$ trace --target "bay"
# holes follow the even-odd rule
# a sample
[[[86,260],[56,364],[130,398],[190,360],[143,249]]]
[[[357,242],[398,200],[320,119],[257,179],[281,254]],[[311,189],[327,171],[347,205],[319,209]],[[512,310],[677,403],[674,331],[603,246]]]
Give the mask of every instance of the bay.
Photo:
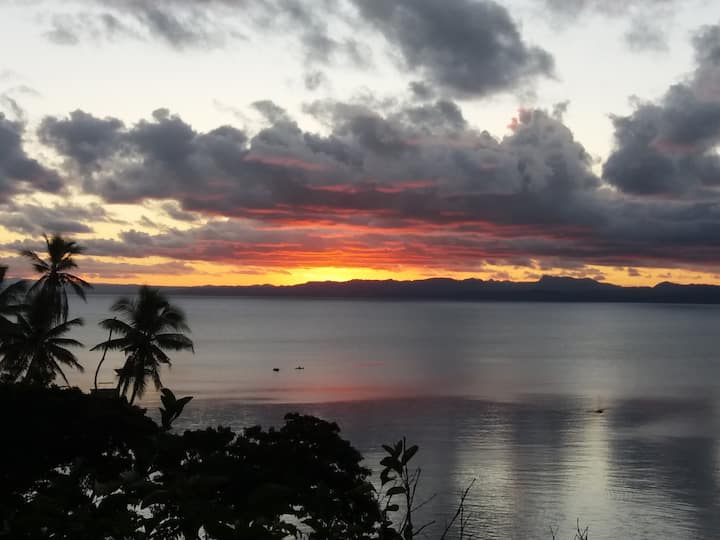
[[[375,469],[382,456],[380,445],[404,437],[421,448],[416,461],[423,471],[419,498],[436,497],[421,510],[421,519],[442,522],[453,514],[461,491],[476,478],[468,499],[471,527],[479,538],[550,538],[550,526],[559,530],[557,538],[572,538],[576,519],[590,526],[591,539],[656,538],[694,539],[720,537],[720,362],[717,349],[720,306],[629,304],[480,303],[175,297],[188,314],[197,353],[175,355],[173,367],[163,372],[163,382],[178,394],[196,396],[176,428],[228,425],[238,429],[256,424],[278,425],[288,410],[314,414],[339,423],[343,434],[365,455],[368,466]],[[96,322],[108,316],[113,297],[93,294],[86,305],[75,300],[73,310],[87,320],[77,337],[90,346],[107,338]],[[79,353],[87,372],[70,376],[72,383],[89,389],[99,353]],[[110,352],[99,381],[112,384],[112,371],[123,359]],[[157,395],[150,393],[142,403],[154,411]]]

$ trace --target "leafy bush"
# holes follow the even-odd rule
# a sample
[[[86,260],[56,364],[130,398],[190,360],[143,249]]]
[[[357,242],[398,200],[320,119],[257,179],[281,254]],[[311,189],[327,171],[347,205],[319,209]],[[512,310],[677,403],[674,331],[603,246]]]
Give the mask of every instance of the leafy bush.
[[[0,445],[2,463],[0,505],[0,537],[17,539],[28,538],[92,539],[107,538],[200,538],[201,532],[212,538],[242,538],[275,539],[307,533],[309,538],[371,538],[381,518],[367,469],[360,466],[362,456],[340,436],[338,426],[313,417],[289,413],[280,429],[252,427],[239,434],[225,428],[188,431],[178,436],[160,428],[140,410],[119,399],[104,399],[74,390],[46,389],[15,385],[0,386],[0,419],[11,443]]]

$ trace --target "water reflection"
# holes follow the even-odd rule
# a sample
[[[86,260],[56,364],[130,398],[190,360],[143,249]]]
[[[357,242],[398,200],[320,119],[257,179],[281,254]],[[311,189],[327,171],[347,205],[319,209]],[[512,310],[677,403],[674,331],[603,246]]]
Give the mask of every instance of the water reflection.
[[[616,434],[610,445],[610,470],[611,494],[621,499],[628,512],[639,522],[634,526],[647,525],[654,520],[661,520],[674,528],[672,536],[676,538],[717,538],[720,527],[718,516],[717,451],[717,419],[712,401],[705,399],[692,401],[627,400],[610,417],[611,429]]]
[[[369,466],[376,466],[382,454],[379,444],[405,437],[421,446],[417,464],[423,468],[421,499],[436,493],[436,498],[423,509],[422,519],[444,522],[454,509],[460,493],[474,477],[478,480],[467,501],[474,528],[480,538],[501,539],[549,538],[549,526],[560,528],[559,538],[571,538],[576,518],[589,525],[593,539],[642,538],[707,539],[720,537],[718,472],[717,413],[711,400],[619,400],[609,403],[603,414],[594,413],[591,400],[544,396],[511,403],[445,398],[294,405],[258,404],[209,400],[193,402],[182,425],[199,427],[219,423],[239,428],[254,424],[278,424],[288,408],[338,421],[344,433],[366,456]]]

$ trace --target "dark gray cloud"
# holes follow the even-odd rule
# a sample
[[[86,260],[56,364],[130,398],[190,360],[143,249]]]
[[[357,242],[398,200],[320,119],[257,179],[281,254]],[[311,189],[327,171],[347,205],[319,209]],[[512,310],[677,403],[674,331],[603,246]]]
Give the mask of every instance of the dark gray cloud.
[[[384,117],[361,105],[321,101],[308,110],[332,125],[331,133],[323,135],[303,131],[273,102],[255,103],[271,124],[250,138],[242,131],[227,125],[202,134],[166,110],[155,111],[153,118],[128,127],[112,119],[99,119],[77,111],[65,119],[47,118],[40,125],[42,139],[68,160],[68,167],[83,169],[85,189],[112,202],[137,202],[147,199],[175,199],[181,203],[182,209],[233,216],[247,216],[257,212],[273,212],[285,206],[323,209],[333,212],[352,210],[371,212],[392,209],[398,218],[421,216],[442,221],[442,210],[473,211],[457,195],[570,192],[593,189],[597,179],[589,172],[590,158],[559,120],[540,111],[522,113],[512,134],[501,141],[469,127],[459,107],[451,101],[439,100],[433,103],[402,106]]]
[[[13,195],[24,192],[43,191],[54,193],[60,192],[63,186],[60,176],[54,171],[46,167],[33,158],[29,157],[25,150],[22,139],[25,127],[22,122],[10,120],[0,112],[0,202],[7,202]]]
[[[266,120],[272,124],[290,121],[287,112],[281,107],[269,100],[255,101],[251,106],[259,112]]]
[[[554,64],[552,56],[546,50],[526,44],[517,26],[503,6],[488,0],[447,0],[443,2],[432,0],[401,0],[390,2],[383,0],[353,0],[359,13],[383,34],[388,41],[399,48],[407,68],[419,71],[434,83],[454,94],[462,96],[482,96],[501,91],[510,90],[537,77],[553,76]]]
[[[161,207],[162,211],[169,217],[177,221],[190,222],[197,222],[200,216],[196,213],[183,211],[180,206],[176,201],[170,201],[162,204]]]
[[[171,2],[154,2],[147,0],[104,0],[100,2],[74,2],[67,5],[78,10],[51,14],[50,28],[44,35],[58,45],[76,45],[86,39],[97,41],[124,39],[157,39],[176,49],[195,47],[213,48],[226,44],[228,40],[241,37],[232,24],[236,14],[232,4],[223,0],[210,0],[201,3],[183,0]],[[228,13],[234,16],[227,18]]]
[[[67,204],[61,205],[19,204],[11,202],[0,206],[0,225],[11,231],[34,236],[38,236],[43,233],[61,233],[66,234],[87,233],[94,232],[88,222],[96,223],[102,221],[106,221],[108,217],[103,207],[97,204],[87,204],[83,205]]]
[[[155,112],[152,119],[129,127],[105,119],[103,123],[89,121],[88,115],[79,114],[42,125],[65,125],[47,141],[70,161],[82,160],[85,189],[111,202],[140,202],[152,199],[178,201],[162,204],[170,216],[183,220],[218,215],[251,222],[206,225],[189,232],[171,230],[156,236],[128,230],[119,241],[132,252],[196,260],[250,259],[256,264],[279,265],[290,248],[323,258],[349,240],[337,233],[337,227],[363,230],[350,243],[385,250],[399,241],[408,243],[401,256],[424,265],[447,264],[459,269],[478,260],[526,265],[535,256],[554,261],[623,261],[641,240],[630,242],[632,249],[616,239],[638,224],[633,218],[624,224],[625,203],[602,193],[589,156],[558,116],[541,111],[522,111],[514,123],[512,133],[500,140],[469,126],[456,103],[441,100],[431,104],[401,106],[384,117],[358,104],[320,102],[312,110],[333,127],[325,136],[301,130],[275,103],[261,103],[271,125],[252,136],[228,126],[201,133],[164,109]],[[80,132],[67,124],[102,126],[112,132],[112,148],[88,146],[81,152],[60,137]],[[116,242],[95,244],[96,253],[124,254]],[[669,218],[643,207],[648,222]],[[316,230],[333,226],[332,240]],[[691,220],[695,213],[689,210],[687,219],[671,214],[674,221]],[[436,259],[445,248],[446,259]],[[270,229],[253,225],[263,221]],[[386,235],[389,229],[405,232]]]
[[[250,35],[257,34],[257,39],[265,39],[269,36],[284,39],[290,38],[299,44],[311,73],[317,64],[348,63],[357,67],[370,65],[372,61],[371,49],[352,36],[335,36],[328,30],[328,22],[342,20],[344,3],[333,0],[210,0],[177,0],[162,2],[147,0],[77,0],[66,5],[64,11],[50,14],[49,19],[50,28],[44,33],[48,39],[59,45],[76,45],[85,40],[98,42],[125,39],[159,41],[176,50],[197,49],[211,49],[233,45],[248,39]]]
[[[403,0],[392,2],[381,0],[220,0],[157,2],[146,0],[104,0],[100,2],[78,0],[73,4],[78,12],[63,11],[50,17],[51,27],[46,34],[49,39],[62,45],[74,45],[85,39],[112,40],[123,38],[159,40],[176,49],[221,47],[251,36],[297,41],[304,56],[307,87],[316,88],[321,81],[317,76],[317,66],[337,64],[363,68],[373,64],[372,40],[374,31],[379,31],[389,43],[392,57],[400,56],[406,69],[419,73],[451,95],[466,97],[484,96],[530,84],[539,77],[553,76],[554,62],[549,52],[525,42],[518,27],[506,8],[492,0]]]
[[[42,143],[55,147],[62,155],[74,160],[82,168],[97,163],[98,159],[108,155],[116,149],[118,135],[124,124],[120,120],[112,118],[97,118],[80,110],[70,112],[69,118],[63,119],[45,117],[38,128],[38,135]]]
[[[716,149],[720,141],[720,30],[718,26],[703,28],[694,39],[696,54],[696,69],[688,81],[673,85],[658,102],[638,102],[632,115],[613,117],[616,147],[604,166],[603,173],[608,182],[628,194],[700,198],[715,197],[720,191],[720,158]]]
[[[414,98],[420,101],[427,101],[436,98],[436,92],[431,86],[424,82],[420,81],[412,81],[409,86],[410,91]]]

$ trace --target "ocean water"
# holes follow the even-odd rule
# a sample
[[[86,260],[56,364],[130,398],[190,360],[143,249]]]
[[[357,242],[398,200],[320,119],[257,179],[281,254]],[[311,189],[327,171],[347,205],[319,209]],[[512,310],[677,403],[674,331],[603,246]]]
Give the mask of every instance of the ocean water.
[[[382,455],[380,445],[404,437],[421,447],[416,462],[422,469],[420,498],[435,497],[423,508],[420,520],[437,520],[427,537],[438,538],[444,522],[452,515],[462,490],[475,478],[466,506],[477,538],[502,539],[551,538],[550,527],[558,531],[557,538],[572,539],[577,518],[590,528],[590,539],[715,539],[720,537],[720,306],[614,304],[483,303],[256,299],[179,297],[172,299],[187,311],[197,353],[175,355],[172,368],[163,372],[163,382],[180,395],[195,395],[177,428],[223,424],[237,428],[280,423],[285,412],[301,411],[339,422],[343,435],[366,455],[367,465],[375,470]],[[108,315],[113,297],[93,295],[85,305],[75,300],[73,310],[87,321],[76,337],[92,346],[107,337],[96,323]],[[70,376],[71,382],[89,388],[100,354],[83,351],[78,354],[87,372]],[[117,353],[110,353],[98,379],[104,384],[112,383],[112,369],[123,361]],[[143,402],[154,410],[158,397],[150,393]]]

